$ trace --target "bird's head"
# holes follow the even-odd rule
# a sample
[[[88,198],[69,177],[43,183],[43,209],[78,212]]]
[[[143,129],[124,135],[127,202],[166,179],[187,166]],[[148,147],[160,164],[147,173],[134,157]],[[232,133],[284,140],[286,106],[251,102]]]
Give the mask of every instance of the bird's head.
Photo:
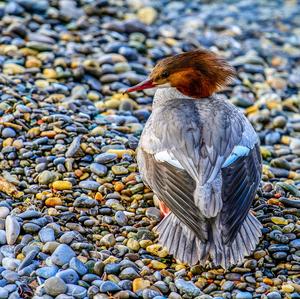
[[[235,74],[234,69],[223,59],[212,52],[202,49],[180,54],[170,57],[168,57],[159,61],[150,74],[148,79],[128,89],[126,92],[130,92],[152,88],[174,87],[184,95],[195,98],[203,98],[211,96],[215,92],[220,90],[229,83],[230,83]]]

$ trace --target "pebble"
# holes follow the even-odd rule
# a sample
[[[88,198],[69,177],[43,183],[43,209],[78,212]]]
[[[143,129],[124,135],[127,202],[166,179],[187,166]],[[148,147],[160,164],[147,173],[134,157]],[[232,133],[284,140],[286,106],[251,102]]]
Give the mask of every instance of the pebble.
[[[118,157],[118,155],[113,153],[104,153],[97,155],[94,160],[96,162],[101,164],[105,164],[115,161]]]
[[[139,243],[138,241],[133,239],[134,238],[130,238],[129,240],[128,238],[127,247],[130,249],[134,251],[138,251],[140,247]]]
[[[16,259],[8,258],[3,258],[2,261],[2,265],[5,269],[15,271],[18,267],[20,265],[20,261]]]
[[[292,240],[289,245],[294,248],[298,249],[299,251],[300,247],[300,239],[294,239],[296,240]]]
[[[128,169],[123,166],[114,165],[113,167],[112,165],[112,172],[116,175],[123,175],[128,173]]]
[[[103,237],[102,238],[100,241],[100,245],[107,246],[105,247],[110,247],[114,246],[116,242],[115,238],[113,234],[108,234]]]
[[[142,293],[143,298],[146,299],[154,298],[161,295],[160,292],[157,291],[152,289],[144,289]]]
[[[230,281],[226,281],[222,286],[222,290],[227,291],[231,291],[233,290],[235,286],[234,282]]]
[[[271,219],[273,223],[280,225],[286,225],[288,224],[288,220],[285,219],[281,217],[272,217]]]
[[[253,298],[252,294],[249,292],[245,292],[239,291],[236,295],[236,297],[234,298],[239,299],[249,299]]]
[[[9,208],[8,208],[4,206],[0,206],[0,217],[1,219],[5,219],[9,214],[10,212]]]
[[[195,297],[199,295],[200,295],[200,289],[195,286],[191,281],[186,281],[182,279],[176,279],[175,282],[176,287],[182,292],[188,295],[188,296]]]
[[[149,207],[151,208],[148,208],[146,212],[146,216],[153,219],[157,221],[160,221],[161,219],[161,214],[160,210],[154,207]]]
[[[16,135],[16,133],[14,129],[10,128],[5,128],[3,129],[1,134],[3,138],[8,138],[17,136]]]
[[[65,154],[66,157],[68,158],[72,158],[76,153],[79,150],[81,141],[81,136],[78,136],[74,138],[67,151]]]
[[[157,12],[153,7],[149,6],[150,7],[144,7],[140,9],[139,10],[137,14],[139,20],[144,23],[148,25],[152,24],[155,20],[157,16]]]
[[[62,200],[58,197],[49,197],[51,198],[47,198],[45,201],[45,205],[49,207],[61,206],[62,204]]]
[[[23,226],[23,230],[27,233],[32,233],[32,234],[40,231],[41,227],[39,225],[29,222],[30,223],[25,223]]]
[[[55,181],[56,177],[56,174],[54,172],[46,170],[45,170],[39,174],[38,178],[39,184],[43,185],[47,185]]]
[[[78,285],[68,284],[67,285],[67,295],[73,296],[74,297],[80,299],[86,298],[87,292],[87,290],[83,287]]]
[[[83,275],[87,273],[88,271],[88,270],[84,263],[79,260],[78,258],[74,257],[70,260],[69,265],[70,267],[76,271],[79,275]]]
[[[89,180],[84,180],[79,183],[79,187],[83,188],[81,189],[86,189],[90,190],[97,191],[100,186],[100,184],[95,181]]]
[[[126,280],[126,279],[131,280],[132,280],[139,277],[139,275],[134,268],[130,267],[128,267],[121,271],[121,273],[119,275],[120,278]]]
[[[157,270],[161,270],[166,268],[167,266],[167,265],[161,262],[154,260],[151,261],[151,267],[152,265],[153,269]]]
[[[3,245],[7,243],[6,234],[6,232],[4,230],[0,230],[0,245]]]
[[[268,299],[281,299],[282,297],[280,293],[275,291],[268,293],[267,296]]]
[[[10,283],[15,283],[18,279],[19,281],[19,276],[16,272],[9,270],[5,270],[1,272],[2,277]]]
[[[136,278],[133,280],[132,287],[134,292],[137,292],[146,288],[150,287],[151,283],[151,282],[142,278]]]
[[[65,244],[60,244],[54,251],[51,256],[51,261],[55,264],[59,266],[61,266],[67,263],[69,263],[72,258],[76,256],[75,252],[67,245]]]
[[[11,245],[15,244],[16,241],[19,236],[20,232],[20,225],[15,216],[11,215],[9,215],[8,217],[7,215],[5,222],[7,245]]]
[[[167,256],[168,254],[167,250],[160,245],[158,244],[153,244],[155,245],[151,245],[147,246],[146,250],[151,253],[159,257],[163,258]]]
[[[98,163],[92,163],[90,166],[90,168],[91,172],[92,172],[97,175],[101,177],[105,176],[108,170],[106,166]]]
[[[54,229],[45,227],[43,228],[39,231],[39,235],[40,241],[44,243],[52,241],[55,241]]]
[[[9,293],[8,290],[4,289],[6,288],[0,287],[0,297],[1,299],[5,299],[9,297]]]
[[[286,284],[282,285],[282,291],[285,293],[293,293],[295,289],[294,288],[292,285],[291,285]]]
[[[116,283],[108,281],[104,282],[100,285],[100,292],[106,293],[109,292],[116,292],[121,290],[121,289]]]
[[[118,225],[123,226],[125,226],[127,224],[128,220],[128,219],[123,211],[117,211],[115,214],[115,219],[118,224]]]
[[[46,280],[44,284],[45,293],[51,296],[57,296],[61,294],[64,294],[67,290],[67,286],[66,284],[61,278],[57,277],[51,277]]]
[[[72,269],[68,269],[61,271],[56,274],[56,277],[58,277],[62,279],[65,283],[70,284],[77,284],[79,277],[76,271]]]
[[[71,190],[72,188],[72,183],[68,181],[55,181],[54,183],[53,181],[52,187],[57,190]]]
[[[58,271],[58,267],[54,266],[45,266],[47,267],[43,267],[36,270],[36,275],[46,279],[51,277],[55,276],[55,275]]]

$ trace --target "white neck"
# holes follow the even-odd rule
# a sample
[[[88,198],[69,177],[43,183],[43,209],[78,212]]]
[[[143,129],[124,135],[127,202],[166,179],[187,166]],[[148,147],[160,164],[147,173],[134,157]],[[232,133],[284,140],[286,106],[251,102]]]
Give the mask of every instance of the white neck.
[[[158,88],[155,93],[153,101],[153,104],[155,105],[164,104],[162,103],[178,98],[184,99],[183,98],[189,99],[190,97],[187,96],[178,91],[176,88],[172,87],[169,87],[165,88]]]

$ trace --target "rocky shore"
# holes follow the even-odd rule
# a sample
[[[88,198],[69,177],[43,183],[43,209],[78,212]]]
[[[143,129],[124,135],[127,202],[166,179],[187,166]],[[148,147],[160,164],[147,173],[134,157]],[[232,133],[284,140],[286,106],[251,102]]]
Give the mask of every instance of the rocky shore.
[[[230,1],[56,0],[13,0],[0,3],[0,299],[9,298],[59,299],[84,298],[104,299],[113,298],[174,299],[187,298],[208,299],[212,298],[261,299],[300,298],[300,51],[300,4],[296,1]],[[264,166],[262,182],[253,205],[253,211],[263,225],[263,237],[255,252],[242,263],[226,271],[220,268],[194,266],[190,267],[175,260],[157,242],[157,237],[152,229],[161,219],[160,211],[154,205],[152,192],[142,182],[135,159],[135,151],[144,125],[151,112],[153,91],[123,95],[122,90],[144,79],[158,60],[166,56],[201,47],[207,47],[225,57],[237,69],[237,79],[221,94],[244,111],[259,135]]]

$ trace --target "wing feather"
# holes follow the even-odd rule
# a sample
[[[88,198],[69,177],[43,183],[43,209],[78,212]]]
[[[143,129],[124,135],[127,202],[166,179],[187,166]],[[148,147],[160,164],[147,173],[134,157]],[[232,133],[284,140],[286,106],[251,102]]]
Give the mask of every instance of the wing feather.
[[[153,190],[161,200],[163,200],[176,216],[188,227],[194,232],[199,239],[203,241],[207,239],[207,224],[203,216],[194,203],[193,195],[195,188],[195,181],[190,177],[186,171],[177,168],[167,162],[157,161],[154,155],[149,154],[142,150],[141,149],[141,154],[146,162],[148,169],[146,176],[147,181]],[[148,173],[151,168],[152,174]]]
[[[221,213],[221,220],[223,224],[223,234],[226,243],[231,242],[235,237],[246,217],[250,208],[255,195],[256,190],[259,184],[261,177],[261,163],[258,144],[257,143],[247,156],[241,157],[232,164],[227,167],[222,169],[222,189],[223,207]]]

